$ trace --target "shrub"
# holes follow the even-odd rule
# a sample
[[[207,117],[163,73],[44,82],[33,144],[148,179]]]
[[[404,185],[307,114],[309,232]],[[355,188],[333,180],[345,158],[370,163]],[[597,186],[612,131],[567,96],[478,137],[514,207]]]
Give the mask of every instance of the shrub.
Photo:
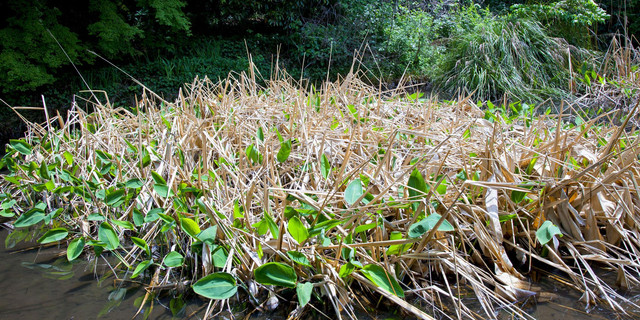
[[[591,47],[590,42],[592,32],[589,28],[598,23],[604,22],[610,16],[593,0],[564,0],[547,3],[519,4],[511,5],[511,10],[517,15],[523,17],[529,17],[535,19],[544,23],[548,32],[553,36],[562,37],[572,44],[587,47]]]
[[[418,9],[411,10],[400,6],[396,19],[385,27],[384,31],[385,40],[381,46],[380,50],[384,51],[388,59],[393,62],[394,68],[389,71],[397,77],[399,76],[398,71],[403,72],[405,67],[409,74],[423,78],[433,78],[437,73],[437,66],[442,54],[443,46],[432,45],[432,43],[438,36],[438,30],[443,21],[436,18],[424,10]]]
[[[505,94],[512,98],[530,101],[539,101],[545,97],[566,95],[566,88],[569,82],[568,45],[560,39],[555,39],[548,36],[539,22],[510,15],[502,16],[494,16],[489,12],[472,7],[461,11],[457,15],[457,21],[447,48],[447,52],[442,63],[443,73],[436,79],[443,89],[453,92],[460,88],[470,91],[476,90],[476,96],[483,99],[498,98]]]

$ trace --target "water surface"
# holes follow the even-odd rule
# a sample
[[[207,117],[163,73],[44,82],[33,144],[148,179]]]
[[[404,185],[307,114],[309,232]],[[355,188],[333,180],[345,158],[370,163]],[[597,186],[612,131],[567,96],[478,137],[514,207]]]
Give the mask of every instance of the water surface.
[[[8,231],[0,227],[0,319],[131,319],[137,312],[140,301],[146,292],[141,287],[135,284],[116,281],[105,260],[101,258],[96,261],[78,261],[70,264],[66,258],[66,248],[55,246],[39,248],[32,243],[26,242],[14,243],[15,235],[7,240]],[[593,309],[588,313],[584,311],[584,306],[577,302],[581,294],[554,281],[544,280],[538,284],[545,291],[552,294],[554,298],[549,302],[536,305],[532,303],[524,309],[537,319],[590,320],[637,319],[640,310],[635,310],[635,317],[616,314],[599,307]],[[197,298],[186,301],[186,305],[178,317],[174,317],[168,308],[169,298],[155,299],[149,319],[183,319],[190,315],[192,319],[201,319],[204,313],[203,307],[206,302]],[[285,319],[284,315],[252,313],[250,319]],[[380,319],[410,319],[410,318],[383,312],[373,318]],[[234,317],[241,319],[247,315],[240,312]],[[510,315],[501,314],[499,318],[509,319]],[[218,318],[230,318],[221,314]],[[363,313],[359,313],[365,318],[370,318]]]

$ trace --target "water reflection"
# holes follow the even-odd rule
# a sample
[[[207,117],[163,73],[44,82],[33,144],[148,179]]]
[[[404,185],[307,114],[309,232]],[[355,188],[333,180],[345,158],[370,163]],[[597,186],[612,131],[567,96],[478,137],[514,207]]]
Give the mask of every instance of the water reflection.
[[[38,248],[24,241],[30,237],[29,230],[19,230],[9,235],[6,230],[0,228],[0,313],[0,319],[131,319],[137,312],[146,292],[135,283],[117,281],[105,262],[76,261],[72,263],[67,261],[65,248],[56,247]],[[583,305],[577,302],[580,297],[580,293],[563,286],[555,281],[543,280],[539,285],[543,291],[552,294],[552,301],[536,305],[533,303],[524,309],[536,319],[591,320],[636,319],[634,315],[626,316],[614,314],[604,309],[597,308],[585,314]],[[206,302],[196,298],[184,301],[181,297],[172,301],[170,297],[162,297],[154,300],[154,308],[145,307],[141,309],[142,313],[147,312],[149,319],[177,319],[191,316],[192,319],[200,319],[204,313],[202,308]],[[249,317],[253,319],[285,319],[287,315],[282,315],[251,313]],[[377,319],[412,319],[385,312]],[[245,318],[243,312],[251,312],[246,306],[241,308],[234,318]],[[512,319],[514,315],[498,314],[498,319]],[[176,317],[169,311],[173,307]],[[361,312],[360,316],[367,318],[366,314]],[[144,315],[139,315],[136,319],[142,319]]]
[[[53,247],[28,249],[32,245],[24,242],[16,243],[27,238],[28,232],[16,232],[7,238],[7,230],[0,230],[0,237],[0,279],[2,289],[0,293],[0,319],[131,319],[138,309],[134,303],[138,299],[141,303],[144,292],[139,286],[131,286],[115,281],[106,263],[81,261],[72,263],[68,262],[63,248]],[[149,318],[154,319],[172,319],[172,313],[157,304]]]

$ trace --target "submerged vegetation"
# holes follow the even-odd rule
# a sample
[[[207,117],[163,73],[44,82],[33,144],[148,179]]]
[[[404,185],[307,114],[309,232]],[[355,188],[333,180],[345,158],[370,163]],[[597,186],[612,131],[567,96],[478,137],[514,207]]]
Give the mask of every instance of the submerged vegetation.
[[[117,279],[145,284],[148,293],[138,312],[150,310],[159,291],[187,292],[211,299],[204,318],[231,307],[227,299],[247,299],[257,311],[281,308],[292,317],[356,318],[356,310],[369,310],[382,296],[416,318],[494,318],[503,313],[516,318],[530,318],[517,303],[543,295],[532,280],[537,273],[560,272],[553,278],[581,292],[585,306],[604,305],[618,312],[637,315],[640,306],[619,292],[639,285],[638,241],[640,204],[637,115],[637,101],[622,117],[614,110],[587,114],[572,104],[563,105],[557,113],[544,112],[522,102],[500,105],[476,103],[466,96],[454,101],[429,100],[420,93],[382,92],[358,80],[357,73],[318,88],[295,80],[276,68],[273,78],[259,86],[254,65],[247,71],[217,82],[198,78],[178,93],[176,101],[166,101],[147,89],[132,109],[111,106],[103,92],[94,92],[85,100],[80,99],[66,115],[52,114],[44,107],[45,123],[30,123],[26,138],[10,141],[2,163],[8,171],[1,182],[2,219],[18,229],[41,233],[38,243],[62,243],[70,261],[101,256],[116,257],[112,269]],[[630,70],[607,83],[637,84],[637,70]],[[598,277],[597,268],[616,272],[616,283],[607,283]],[[469,296],[480,302],[480,308],[468,305]]]

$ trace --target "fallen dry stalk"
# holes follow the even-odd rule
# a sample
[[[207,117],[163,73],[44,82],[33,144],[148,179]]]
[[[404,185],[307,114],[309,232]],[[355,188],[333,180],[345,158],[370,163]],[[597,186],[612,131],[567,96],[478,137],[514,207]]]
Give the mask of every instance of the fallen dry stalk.
[[[15,203],[16,219],[42,200],[49,210],[61,208],[60,219],[50,219],[44,229],[63,226],[88,240],[105,240],[98,234],[106,221],[129,250],[120,257],[124,265],[139,266],[153,252],[155,273],[148,290],[173,287],[172,283],[195,281],[218,271],[230,273],[247,288],[255,288],[254,270],[275,260],[295,268],[298,282],[322,283],[315,292],[326,297],[338,316],[354,317],[353,290],[375,291],[418,318],[431,319],[423,310],[435,310],[434,318],[448,315],[444,310],[454,307],[458,318],[496,317],[496,309],[520,318],[529,318],[514,302],[536,294],[526,279],[531,266],[563,269],[574,286],[583,291],[586,305],[603,303],[620,312],[640,308],[598,277],[597,267],[619,269],[617,285],[637,288],[640,265],[638,165],[638,132],[602,124],[572,125],[564,115],[543,115],[535,119],[498,114],[490,122],[483,111],[467,98],[453,104],[400,95],[383,98],[379,92],[350,76],[340,83],[325,83],[320,90],[308,90],[287,79],[273,80],[264,88],[243,73],[219,83],[196,79],[172,104],[144,94],[133,111],[94,103],[90,114],[75,106],[65,118],[52,117],[46,125],[32,125],[25,141],[33,147],[31,153],[21,153],[14,144],[4,162],[18,162],[1,188]],[[417,306],[373,282],[358,265],[378,265],[390,279],[425,303]],[[187,233],[183,218],[193,220],[202,231],[215,225],[215,241],[207,242]],[[299,244],[290,229],[292,217],[298,217],[310,236]],[[179,267],[163,266],[161,257],[175,250],[188,261]],[[462,287],[478,297],[483,311],[470,309],[459,296]],[[543,247],[535,232],[547,227],[546,220],[559,229]],[[425,216],[438,218],[417,238],[409,237]],[[246,289],[265,306],[267,289]],[[150,250],[130,245],[132,235],[149,244]],[[310,264],[295,264],[290,252],[300,252]],[[291,150],[283,162],[281,152],[287,141]],[[53,186],[49,187],[42,164],[49,169]],[[176,267],[189,279],[174,279]],[[341,274],[346,265],[353,267],[353,273]],[[46,129],[60,123],[62,127],[50,132]],[[364,285],[360,290],[351,279]]]

